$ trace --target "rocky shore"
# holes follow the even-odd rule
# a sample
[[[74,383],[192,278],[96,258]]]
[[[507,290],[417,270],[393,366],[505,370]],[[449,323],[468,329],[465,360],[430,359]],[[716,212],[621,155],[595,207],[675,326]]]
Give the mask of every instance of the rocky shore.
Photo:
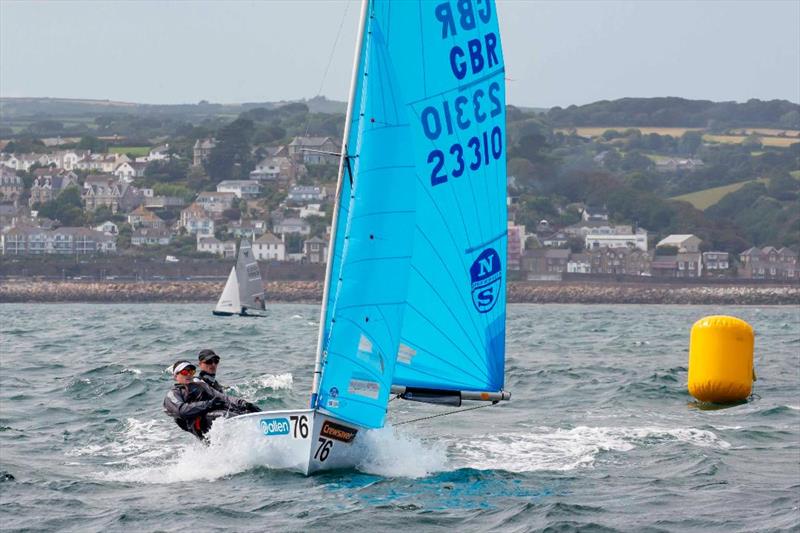
[[[700,285],[650,284],[556,282],[509,282],[507,294],[509,303],[586,303],[609,304],[623,303],[646,304],[762,305],[800,305],[800,285],[722,285],[704,286]],[[106,303],[129,302],[215,302],[222,290],[224,283],[203,281],[171,282],[110,282],[44,281],[2,281],[0,285],[0,303],[23,302],[91,302]],[[311,281],[279,281],[266,284],[268,301],[318,303],[322,294],[322,283]]]

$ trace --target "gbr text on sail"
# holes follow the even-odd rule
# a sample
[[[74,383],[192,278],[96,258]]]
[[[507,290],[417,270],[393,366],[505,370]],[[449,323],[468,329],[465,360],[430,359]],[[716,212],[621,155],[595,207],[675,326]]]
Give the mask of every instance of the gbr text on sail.
[[[498,53],[499,45],[491,0],[456,0],[432,5],[432,13],[441,31],[440,35],[449,45],[447,64],[458,90],[425,107],[419,115],[423,132],[435,147],[427,155],[431,186],[438,186],[463,176],[468,170],[474,172],[485,169],[503,156],[504,140],[501,122],[503,115],[502,85],[496,78],[503,73]]]

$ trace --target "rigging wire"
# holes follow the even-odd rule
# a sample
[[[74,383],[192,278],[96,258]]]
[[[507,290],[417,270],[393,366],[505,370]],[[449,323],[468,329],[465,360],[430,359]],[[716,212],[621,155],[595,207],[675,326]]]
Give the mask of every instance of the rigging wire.
[[[342,29],[348,13],[350,3],[346,1],[344,11],[331,50],[329,57],[320,82],[318,90],[314,98],[316,98],[320,96],[332,63],[339,40],[341,35]],[[308,132],[310,125],[310,116],[307,117],[305,132],[304,136],[308,137]]]
[[[494,406],[499,402],[493,402],[489,404],[475,406],[466,408],[437,414],[403,421],[393,424],[394,427],[407,424],[431,419],[450,415],[479,409]],[[400,398],[398,396],[392,399]]]

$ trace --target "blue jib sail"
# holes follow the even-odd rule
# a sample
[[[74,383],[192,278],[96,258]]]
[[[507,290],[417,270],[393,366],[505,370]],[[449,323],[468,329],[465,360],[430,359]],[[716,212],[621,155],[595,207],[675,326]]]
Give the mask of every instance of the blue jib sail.
[[[324,364],[317,406],[339,417],[366,427],[382,427],[391,384],[435,389],[497,391],[503,387],[505,323],[506,202],[504,68],[494,3],[489,0],[413,2],[371,1],[368,7],[348,142],[353,183],[350,191],[348,171],[344,173],[341,202],[333,255],[323,344]]]

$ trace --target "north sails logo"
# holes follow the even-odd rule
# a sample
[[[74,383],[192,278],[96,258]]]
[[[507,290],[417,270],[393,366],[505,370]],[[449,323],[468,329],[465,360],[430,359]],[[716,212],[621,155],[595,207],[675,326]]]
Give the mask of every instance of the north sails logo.
[[[471,286],[473,303],[476,309],[481,313],[485,313],[491,310],[494,306],[499,298],[499,293],[501,286],[501,264],[499,255],[493,248],[487,248],[479,255],[470,268]]]
[[[273,419],[261,419],[260,424],[261,430],[265,436],[284,435],[289,434],[289,421],[285,418],[275,418]]]

